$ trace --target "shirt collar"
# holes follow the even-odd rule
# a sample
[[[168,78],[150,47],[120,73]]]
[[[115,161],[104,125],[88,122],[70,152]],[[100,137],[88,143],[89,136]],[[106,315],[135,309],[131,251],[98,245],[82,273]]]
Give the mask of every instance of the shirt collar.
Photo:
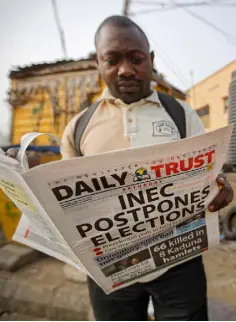
[[[150,96],[147,97],[139,101],[139,102],[143,101],[144,102],[150,102],[155,103],[159,105],[161,105],[160,98],[159,100],[158,92],[155,90],[153,90]],[[108,100],[112,102],[118,102],[116,101],[120,99],[118,99],[111,95],[111,94],[108,89],[109,88],[105,88],[102,93],[102,94],[100,98],[102,100]]]

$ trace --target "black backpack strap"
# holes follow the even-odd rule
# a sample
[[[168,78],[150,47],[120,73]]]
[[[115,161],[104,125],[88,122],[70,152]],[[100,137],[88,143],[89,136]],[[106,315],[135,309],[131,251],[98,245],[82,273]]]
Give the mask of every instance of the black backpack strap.
[[[181,139],[186,138],[186,119],[185,112],[183,107],[176,99],[169,95],[158,91],[158,95],[161,102],[166,111],[172,119],[174,122],[180,134]]]
[[[87,110],[78,120],[76,124],[74,134],[74,138],[75,146],[77,151],[78,157],[84,156],[83,155],[80,148],[81,139],[84,132],[91,118],[98,106],[100,102],[101,101],[97,101],[90,106],[89,106]]]

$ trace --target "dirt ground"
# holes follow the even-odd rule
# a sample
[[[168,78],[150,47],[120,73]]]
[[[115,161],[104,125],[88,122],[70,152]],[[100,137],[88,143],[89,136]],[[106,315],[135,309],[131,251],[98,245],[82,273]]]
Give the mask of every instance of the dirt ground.
[[[230,321],[236,321],[236,242],[223,242],[222,244],[204,255],[204,260],[206,269],[208,284],[209,312],[209,316],[210,320],[219,321],[217,320]],[[42,320],[46,320],[46,318],[41,317],[39,318],[20,314],[16,312],[0,312],[0,321],[13,320],[35,320],[33,321]]]
[[[210,320],[227,320],[236,321],[236,242],[223,242],[221,245],[214,249],[204,255],[204,259],[207,276],[208,286],[209,310]]]

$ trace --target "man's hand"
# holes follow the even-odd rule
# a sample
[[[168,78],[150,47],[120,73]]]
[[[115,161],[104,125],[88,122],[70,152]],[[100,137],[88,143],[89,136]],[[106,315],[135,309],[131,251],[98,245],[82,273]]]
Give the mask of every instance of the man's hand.
[[[10,150],[9,148],[6,152],[6,155],[10,157],[15,159],[19,150],[19,149],[10,148]]]
[[[225,176],[223,174],[219,174],[216,180],[216,181],[220,190],[218,194],[214,199],[209,206],[209,211],[214,212],[219,210],[227,206],[233,200],[234,194],[233,190],[230,184],[227,180]]]
[[[40,158],[37,156],[32,156],[28,157],[29,168],[32,168],[39,165],[40,163]],[[6,151],[6,155],[12,158],[16,158],[17,154],[19,150],[20,149],[18,149],[11,148]]]

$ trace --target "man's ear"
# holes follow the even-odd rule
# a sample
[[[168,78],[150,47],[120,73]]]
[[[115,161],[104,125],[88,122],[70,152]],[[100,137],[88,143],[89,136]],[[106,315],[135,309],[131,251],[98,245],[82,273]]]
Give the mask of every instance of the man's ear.
[[[151,50],[150,55],[152,63],[153,66],[154,58],[154,52],[152,51]]]
[[[100,70],[98,60],[97,54],[95,52],[94,57],[94,59],[96,63],[97,67],[97,69],[99,72],[100,74]]]

